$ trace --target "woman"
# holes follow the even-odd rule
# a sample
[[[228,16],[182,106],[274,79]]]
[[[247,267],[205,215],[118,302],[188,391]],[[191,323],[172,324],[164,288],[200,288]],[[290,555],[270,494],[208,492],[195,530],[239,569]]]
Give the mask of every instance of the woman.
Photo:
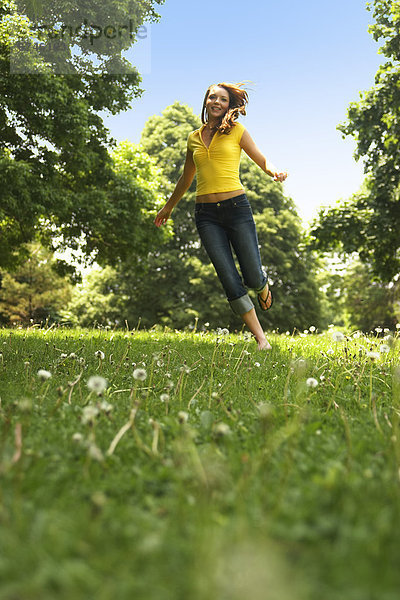
[[[240,154],[242,149],[267,174],[277,181],[282,182],[288,177],[286,173],[277,172],[266,160],[243,125],[236,121],[239,114],[246,115],[245,107],[248,102],[247,92],[241,88],[243,84],[220,83],[209,87],[205,95],[201,117],[203,125],[188,136],[186,158],[183,172],[170,198],[156,216],[155,224],[158,228],[167,221],[176,205],[190,186],[197,172],[197,180],[195,214],[196,225],[203,245],[216,270],[231,307],[243,320],[255,337],[260,351],[272,348],[266,338],[255,311],[254,305],[247,293],[247,288],[257,291],[259,307],[264,311],[272,306],[272,294],[262,268],[257,237],[252,211],[239,177]],[[243,278],[239,275],[232,253],[232,247],[237,257]]]

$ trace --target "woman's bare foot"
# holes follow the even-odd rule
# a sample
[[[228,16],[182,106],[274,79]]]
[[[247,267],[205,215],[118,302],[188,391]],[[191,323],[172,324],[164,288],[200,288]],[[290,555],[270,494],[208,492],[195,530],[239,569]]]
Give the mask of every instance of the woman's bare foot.
[[[271,346],[265,337],[264,338],[257,340],[258,349],[261,350],[271,350],[272,347]]]

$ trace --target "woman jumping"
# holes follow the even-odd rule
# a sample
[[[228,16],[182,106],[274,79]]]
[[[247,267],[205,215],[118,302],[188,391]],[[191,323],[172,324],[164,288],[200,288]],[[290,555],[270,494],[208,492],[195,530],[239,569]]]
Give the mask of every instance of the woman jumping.
[[[260,308],[266,312],[272,305],[272,295],[261,262],[255,225],[250,205],[239,177],[240,154],[242,149],[267,175],[282,183],[288,175],[284,172],[278,172],[272,165],[268,165],[265,157],[257,147],[244,126],[237,121],[239,114],[246,115],[247,92],[241,88],[243,84],[220,83],[209,87],[204,98],[201,118],[203,126],[188,135],[186,159],[183,172],[171,196],[155,218],[157,228],[167,221],[176,205],[188,189],[197,173],[195,221],[202,243],[218,275],[232,310],[241,317],[254,336],[261,351],[272,348],[266,338],[247,290],[252,288],[256,291]],[[232,248],[236,254],[242,274],[242,278],[235,265]]]

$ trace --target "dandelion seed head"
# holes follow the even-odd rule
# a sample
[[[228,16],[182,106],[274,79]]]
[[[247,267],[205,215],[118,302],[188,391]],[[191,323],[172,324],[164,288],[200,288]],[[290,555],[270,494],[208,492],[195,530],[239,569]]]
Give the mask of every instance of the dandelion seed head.
[[[141,368],[138,368],[133,371],[133,377],[134,379],[139,381],[143,381],[146,379],[147,375],[147,373],[145,369]]]
[[[382,344],[379,349],[380,353],[382,354],[386,354],[390,352],[390,348],[389,345],[385,344]]]
[[[163,403],[168,403],[168,402],[170,398],[169,394],[165,393],[164,393],[160,395],[160,401]]]
[[[37,373],[38,378],[42,381],[45,381],[52,377],[52,373],[44,369],[39,369]]]
[[[375,330],[376,333],[380,333],[384,330],[380,327],[376,327]]]
[[[309,331],[312,333],[314,333],[316,331],[316,327],[312,325],[312,326],[309,327]]]
[[[93,392],[97,393],[99,395],[103,393],[107,387],[108,383],[107,380],[100,376],[95,375],[90,377],[89,378],[87,384],[88,389]]]
[[[180,424],[183,424],[187,422],[189,417],[188,413],[184,411],[179,411],[178,415],[178,419]]]
[[[314,378],[311,377],[306,380],[307,387],[314,388],[318,386],[318,381]]]
[[[99,413],[99,409],[96,406],[90,405],[83,407],[82,413],[82,417],[81,419],[83,424],[93,424],[96,418]]]
[[[338,343],[343,342],[345,339],[345,337],[343,333],[339,331],[332,331],[332,333],[331,333],[333,341],[334,341]]]
[[[367,351],[366,353],[366,357],[374,361],[374,360],[378,360],[380,358],[380,354],[377,352],[371,351]]]
[[[113,407],[113,405],[104,400],[100,403],[99,409],[102,411],[106,414],[108,414],[112,411]]]
[[[96,444],[92,443],[89,446],[88,450],[88,454],[90,458],[99,462],[103,462],[104,461],[104,457],[100,449]]]
[[[77,443],[81,443],[83,440],[84,439],[82,434],[78,432],[77,432],[72,435],[72,440]]]
[[[104,352],[100,350],[98,350],[94,353],[95,357],[96,357],[100,359],[100,360],[104,360],[105,356]]]
[[[396,329],[400,329],[400,323],[397,323],[396,325]]]
[[[214,433],[218,436],[222,437],[230,434],[231,431],[229,425],[223,422],[220,422],[215,425],[214,429]]]

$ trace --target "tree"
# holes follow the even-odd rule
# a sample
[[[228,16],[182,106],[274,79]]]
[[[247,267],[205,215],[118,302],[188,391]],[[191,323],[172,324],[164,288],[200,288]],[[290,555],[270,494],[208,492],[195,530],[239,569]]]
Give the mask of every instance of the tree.
[[[39,323],[47,319],[53,320],[58,318],[60,310],[67,304],[71,297],[72,291],[72,285],[65,279],[56,274],[53,268],[54,256],[46,249],[42,247],[37,243],[32,243],[28,249],[29,257],[26,262],[22,265],[12,275],[0,269],[0,322],[6,325],[14,323],[27,324],[31,322]]]
[[[360,94],[360,100],[349,105],[347,122],[338,127],[344,136],[352,135],[357,141],[356,160],[363,158],[367,176],[363,188],[349,200],[336,207],[320,211],[318,220],[311,229],[312,246],[320,250],[336,249],[346,252],[358,251],[361,259],[372,266],[374,276],[388,282],[400,271],[400,231],[398,225],[400,221],[400,156],[399,151],[400,135],[400,46],[398,42],[400,34],[400,4],[391,0],[374,0],[370,8],[376,21],[369,29],[376,41],[384,41],[380,51],[387,59],[377,72],[374,86],[368,91]]]
[[[121,190],[120,179],[115,174],[109,149],[114,143],[99,114],[101,110],[115,114],[130,107],[131,99],[143,93],[139,86],[141,78],[136,69],[121,57],[121,52],[134,43],[134,38],[123,36],[114,41],[104,38],[92,49],[87,38],[63,39],[60,47],[46,55],[46,60],[35,53],[34,42],[39,27],[46,27],[50,37],[58,35],[63,23],[82,21],[106,23],[109,14],[120,23],[131,19],[133,32],[137,32],[144,19],[157,20],[153,5],[161,4],[164,0],[110,0],[100,3],[89,0],[83,4],[77,0],[28,1],[4,0],[0,8],[0,178],[2,192],[0,202],[0,266],[9,268],[26,258],[27,243],[37,237],[48,247],[80,249],[85,256],[103,263],[116,262],[126,255],[126,247],[134,248],[135,236],[124,227],[124,236],[115,237],[115,223],[126,219],[129,203],[126,198],[121,208],[121,197],[116,202],[115,189]],[[26,49],[22,72],[10,72],[14,49]],[[53,69],[62,58],[63,64],[62,74],[54,73]],[[79,47],[80,54],[72,53],[72,46]],[[111,74],[107,68],[111,63],[115,67]],[[139,203],[141,192],[136,187],[137,199]],[[41,12],[34,14],[39,5]]]
[[[140,317],[145,327],[158,323],[178,328],[191,326],[198,317],[202,324],[209,322],[211,327],[242,328],[241,320],[230,311],[225,295],[212,266],[200,243],[194,220],[195,180],[172,214],[173,237],[165,241],[160,240],[146,256],[133,256],[114,271],[108,271],[107,289],[114,289],[118,283],[120,296],[126,299],[124,311],[116,318],[127,319],[130,324],[137,323]],[[282,186],[273,182],[249,159],[244,156],[241,165],[241,178],[252,204],[259,235],[262,256],[272,284],[276,302],[272,311],[260,316],[265,327],[278,327],[285,330],[295,327],[304,328],[319,321],[319,291],[314,279],[315,264],[310,253],[301,247],[302,236],[301,225],[292,200],[284,196]],[[160,190],[166,199],[173,190],[183,169],[188,134],[201,124],[189,107],[176,102],[158,115],[151,117],[146,124],[142,134],[141,145],[155,159],[163,174]],[[99,284],[104,285],[104,278],[99,274]],[[96,319],[101,321],[101,315],[97,314]]]

